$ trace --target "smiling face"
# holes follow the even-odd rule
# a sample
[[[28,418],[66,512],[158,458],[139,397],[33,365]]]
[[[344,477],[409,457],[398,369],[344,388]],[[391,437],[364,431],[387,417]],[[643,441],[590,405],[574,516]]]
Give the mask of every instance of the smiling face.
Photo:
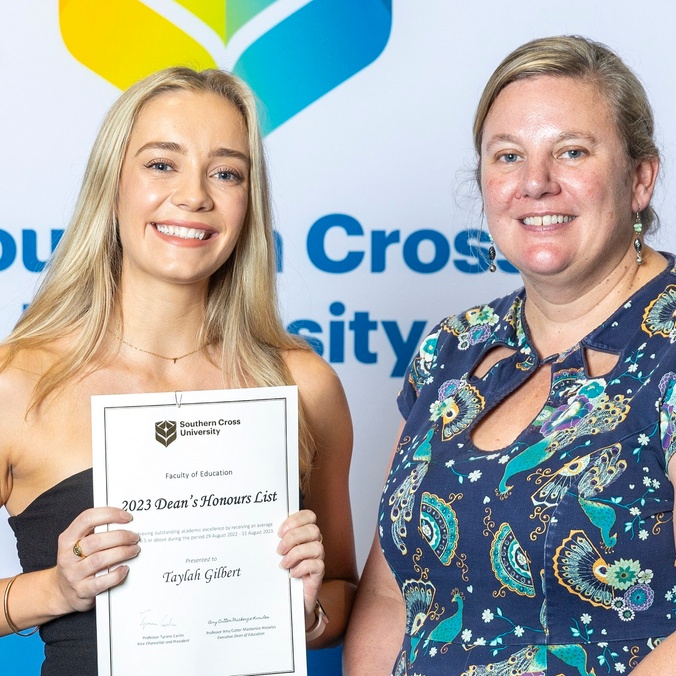
[[[122,167],[116,211],[123,254],[122,279],[149,278],[174,283],[207,285],[209,277],[225,263],[235,247],[247,213],[249,184],[249,158],[247,129],[241,114],[234,105],[216,94],[176,91],[164,93],[150,100],[140,112],[132,131]]]
[[[647,205],[653,188],[644,186],[644,163],[632,162],[627,156],[607,102],[591,82],[567,77],[538,76],[512,82],[499,93],[486,119],[481,144],[481,184],[487,221],[497,246],[521,272],[525,281],[559,274],[563,282],[578,283],[604,277],[625,259],[633,258],[633,214]]]

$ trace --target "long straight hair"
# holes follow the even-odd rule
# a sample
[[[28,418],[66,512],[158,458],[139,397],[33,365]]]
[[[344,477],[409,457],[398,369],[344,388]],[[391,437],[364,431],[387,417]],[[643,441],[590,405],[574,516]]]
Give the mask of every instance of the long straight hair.
[[[290,349],[310,349],[305,342],[289,334],[282,325],[277,306],[275,253],[267,172],[254,95],[243,80],[215,68],[198,72],[188,68],[178,67],[161,70],[136,83],[119,98],[105,117],[89,158],[74,214],[55,252],[37,294],[5,342],[8,347],[0,368],[7,368],[20,350],[43,347],[64,336],[73,336],[62,357],[38,378],[30,407],[39,407],[49,395],[96,368],[92,359],[101,346],[116,309],[122,264],[122,252],[115,215],[121,171],[131,133],[140,112],[150,100],[164,93],[180,91],[215,94],[237,106],[247,127],[250,162],[250,182],[247,213],[240,236],[232,255],[210,279],[203,322],[197,338],[199,344],[221,344],[221,367],[231,387],[293,385],[293,380],[281,352]],[[312,465],[313,446],[301,406],[300,441],[301,480],[305,485]]]

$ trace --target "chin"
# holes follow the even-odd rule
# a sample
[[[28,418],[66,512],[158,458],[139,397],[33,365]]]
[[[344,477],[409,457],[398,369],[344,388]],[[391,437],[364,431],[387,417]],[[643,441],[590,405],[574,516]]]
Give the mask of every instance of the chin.
[[[543,250],[528,252],[518,258],[514,264],[522,274],[532,274],[540,276],[549,276],[564,272],[574,266],[581,261],[569,252],[554,251],[548,249]]]

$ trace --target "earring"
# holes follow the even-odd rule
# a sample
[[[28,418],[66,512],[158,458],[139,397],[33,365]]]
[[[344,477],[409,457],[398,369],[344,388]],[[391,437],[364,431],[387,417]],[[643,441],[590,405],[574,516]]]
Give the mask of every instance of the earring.
[[[497,268],[495,263],[496,255],[496,250],[492,236],[489,233],[490,241],[489,239],[488,260],[489,265],[488,270],[492,273],[496,272]]]
[[[642,252],[643,245],[641,237],[643,230],[643,226],[640,215],[640,212],[636,211],[636,219],[633,227],[635,235],[633,243],[636,253],[636,257],[635,259],[637,264],[640,265],[643,263],[643,259]]]

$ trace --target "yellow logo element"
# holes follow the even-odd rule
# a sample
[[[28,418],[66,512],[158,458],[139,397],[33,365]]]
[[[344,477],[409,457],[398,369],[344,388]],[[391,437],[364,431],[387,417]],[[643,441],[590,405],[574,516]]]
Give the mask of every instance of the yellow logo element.
[[[59,7],[60,26],[63,39],[70,53],[79,61],[117,87],[123,90],[147,75],[168,66],[185,65],[196,69],[215,68],[217,64],[209,53],[197,42],[179,28],[138,0],[60,0]],[[223,38],[225,34],[225,2],[215,2],[207,0],[180,0],[180,4],[193,13]]]
[[[226,5],[229,0],[176,0],[176,2],[191,12],[211,28],[226,42]],[[250,4],[256,4],[255,2]]]
[[[381,54],[389,38],[392,21],[391,0],[143,0],[59,0],[60,29],[65,45],[76,60],[122,90],[151,73],[170,66],[183,65],[197,69],[226,67],[245,80],[256,94],[264,109],[263,130],[267,134],[371,63]],[[231,38],[246,26],[248,27],[232,45]]]

